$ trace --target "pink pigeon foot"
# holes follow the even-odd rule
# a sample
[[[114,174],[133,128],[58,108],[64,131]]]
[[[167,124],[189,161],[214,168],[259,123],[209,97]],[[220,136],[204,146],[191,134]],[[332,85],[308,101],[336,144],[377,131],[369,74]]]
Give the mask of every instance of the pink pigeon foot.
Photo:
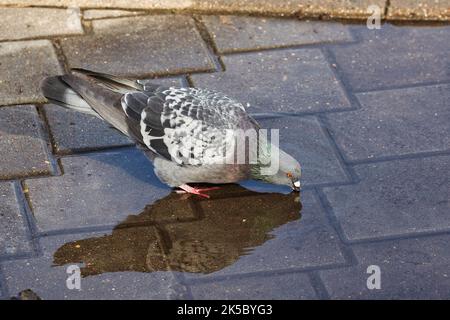
[[[190,186],[186,184],[184,184],[179,186],[179,188],[183,190],[178,190],[175,192],[180,193],[184,193],[195,194],[202,197],[206,198],[210,198],[210,196],[206,194],[202,193],[204,192],[221,189],[220,188],[220,187],[200,188],[195,188]]]

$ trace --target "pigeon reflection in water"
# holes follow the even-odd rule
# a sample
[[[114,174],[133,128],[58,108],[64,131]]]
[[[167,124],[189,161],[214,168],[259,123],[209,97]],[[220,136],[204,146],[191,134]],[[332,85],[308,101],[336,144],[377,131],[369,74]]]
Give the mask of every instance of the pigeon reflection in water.
[[[191,197],[183,201],[184,195],[172,193],[148,206],[138,215],[132,215],[116,226],[110,235],[79,240],[64,244],[54,253],[54,265],[82,263],[81,273],[83,277],[110,272],[120,272],[125,271],[148,272],[173,270],[194,273],[211,273],[222,269],[236,262],[240,256],[250,253],[252,248],[260,246],[273,237],[271,231],[282,225],[300,218],[301,205],[298,193],[286,194],[253,192],[237,185],[227,185],[223,199],[219,191],[212,200]]]

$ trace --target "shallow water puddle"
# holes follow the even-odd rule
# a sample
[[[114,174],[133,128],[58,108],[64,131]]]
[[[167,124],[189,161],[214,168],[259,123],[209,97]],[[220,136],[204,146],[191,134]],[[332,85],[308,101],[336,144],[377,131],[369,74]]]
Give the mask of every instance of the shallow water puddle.
[[[54,265],[78,264],[82,263],[81,273],[84,277],[110,272],[137,271],[135,272],[178,271],[193,273],[212,273],[235,263],[243,255],[250,254],[254,248],[260,246],[273,237],[271,231],[289,222],[300,219],[301,204],[299,194],[295,192],[289,194],[271,193],[260,193],[249,190],[237,185],[226,185],[221,190],[211,193],[211,199],[203,199],[198,197],[173,193],[147,206],[139,215],[130,215],[113,229],[112,234],[69,242],[60,247],[54,254]]]

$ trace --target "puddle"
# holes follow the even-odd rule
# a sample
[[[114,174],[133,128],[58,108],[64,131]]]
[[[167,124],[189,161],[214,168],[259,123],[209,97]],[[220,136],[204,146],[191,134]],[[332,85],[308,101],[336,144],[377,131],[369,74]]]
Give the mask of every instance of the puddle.
[[[211,199],[205,199],[193,196],[172,193],[150,205],[146,206],[140,214],[129,216],[115,227],[110,235],[77,240],[65,244],[54,252],[54,265],[60,266],[68,264],[82,264],[81,273],[83,277],[97,275],[108,272],[121,272],[126,271],[145,272],[166,271],[170,270],[193,273],[210,273],[215,272],[235,263],[241,256],[251,254],[252,250],[274,237],[271,231],[289,222],[300,219],[301,202],[299,193],[293,192],[289,194],[255,192],[238,185],[227,185],[221,190],[211,192]]]

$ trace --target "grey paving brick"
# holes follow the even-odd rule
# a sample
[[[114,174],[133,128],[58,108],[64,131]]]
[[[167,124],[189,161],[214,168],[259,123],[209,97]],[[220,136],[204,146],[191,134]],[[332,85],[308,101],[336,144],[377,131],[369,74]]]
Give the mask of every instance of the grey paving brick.
[[[76,234],[41,238],[41,243],[44,253],[42,257],[31,259],[11,261],[3,263],[3,269],[9,291],[12,296],[26,289],[31,289],[43,299],[150,299],[163,299],[174,298],[175,293],[174,288],[178,286],[172,273],[166,272],[143,273],[135,272],[109,272],[94,276],[81,277],[81,290],[69,290],[66,285],[66,280],[71,275],[66,272],[69,264],[60,266],[54,264],[53,255],[58,248],[68,242],[85,237],[91,237],[95,234]]]
[[[328,223],[313,193],[309,191],[301,192],[302,207],[300,220],[291,221],[277,228],[272,233],[273,239],[264,241],[251,251],[255,244],[249,241],[247,253],[234,263],[209,274],[198,274],[194,273],[186,274],[188,278],[193,279],[249,273],[263,271],[274,271],[283,269],[320,267],[343,264],[345,260],[339,246],[337,236]],[[242,210],[258,210],[258,202],[241,201]],[[229,205],[229,199],[216,200],[214,205],[218,208]],[[234,213],[239,216],[239,210]],[[211,219],[214,219],[215,215],[211,215]],[[255,232],[253,237],[258,236]],[[169,224],[168,228],[173,226]],[[263,205],[262,210],[265,210]]]
[[[318,43],[322,42],[351,41],[352,37],[347,27],[340,23],[328,23],[312,21],[300,21],[296,19],[269,18],[238,16],[203,16],[202,19],[211,34],[219,52],[223,53],[269,48],[283,47],[297,45]]]
[[[331,131],[344,155],[348,160],[360,160],[417,153],[450,150],[450,115],[449,111],[450,91],[450,85],[441,85],[357,94],[357,96],[362,106],[360,110],[330,115],[327,115]]]
[[[395,86],[401,86],[440,81],[450,81],[450,76],[448,72],[450,44],[450,27],[420,27],[394,26],[384,23],[380,30],[369,30],[364,27],[357,28],[362,39],[361,43],[337,47],[333,49],[337,62],[338,68],[348,80],[353,89],[361,91],[383,88],[391,88]]]
[[[55,149],[58,154],[65,154],[73,152],[91,150],[101,148],[131,145],[134,143],[125,136],[108,125],[108,124],[97,117],[70,110],[54,105],[45,105],[44,109],[49,123]]]
[[[233,299],[300,299],[316,299],[316,295],[306,274],[296,273],[278,275],[268,275],[238,278],[195,284],[190,287],[194,299],[222,299],[226,300]]]
[[[26,41],[4,42],[0,43],[0,104],[14,104],[36,102],[44,102],[45,100],[39,89],[39,83],[45,76],[58,74],[62,71],[59,64],[51,42],[47,40],[36,40],[34,41]]]
[[[167,186],[161,184],[154,174],[152,165],[145,155],[136,150],[125,150],[120,152],[93,154],[87,154],[80,156],[66,157],[61,160],[64,171],[62,176],[47,178],[27,180],[26,183],[29,188],[29,195],[39,230],[44,231],[92,226],[107,225],[119,222],[126,216],[140,212],[147,205],[171,191]]]
[[[142,17],[94,20],[92,24],[95,35],[65,38],[61,39],[61,45],[69,63],[70,67],[79,67],[101,71],[109,73],[124,75],[157,75],[175,73],[179,74],[195,71],[205,71],[214,69],[214,65],[210,58],[206,47],[191,18],[187,16],[161,15],[153,15]]]
[[[333,149],[329,141],[322,130],[318,121],[315,117],[309,116],[304,117],[289,117],[261,120],[259,122],[263,128],[279,129],[280,145],[283,150],[291,155],[299,161],[302,166],[302,185],[339,182],[344,182],[348,181],[345,171],[341,166]]]
[[[32,250],[27,233],[25,218],[21,213],[14,190],[13,182],[2,182],[0,185],[0,256],[6,256],[27,253]]]
[[[72,9],[40,8],[3,8],[0,12],[0,19],[2,22],[0,29],[0,40],[11,40],[38,37],[44,37],[68,34],[82,34],[83,30],[80,19],[80,15],[79,11]]]
[[[285,50],[236,55],[222,57],[227,71],[214,73],[193,75],[192,78],[195,86],[219,90],[243,103],[251,105],[250,112],[265,111],[290,112],[310,112],[334,110],[344,110],[350,108],[350,104],[345,95],[339,83],[319,49],[298,49],[296,50]]]
[[[47,152],[46,139],[42,136],[40,128],[41,124],[34,106],[26,105],[21,106],[9,107],[0,107],[0,151],[1,155],[0,178],[4,179],[42,174],[49,174],[51,170]]]
[[[450,237],[446,235],[444,236],[392,241],[354,246],[353,250],[358,260],[358,265],[353,267],[321,271],[320,275],[332,299],[448,299],[450,291],[450,256],[448,248]],[[380,267],[381,275],[381,289],[369,290],[366,285],[367,279],[373,272],[367,274],[367,268],[371,265],[376,265]]]
[[[103,121],[94,116],[89,115],[67,109],[54,105],[45,105],[44,108],[52,136],[55,149],[57,153],[64,154],[81,151],[92,150],[102,148],[132,145],[132,141]],[[185,86],[181,78],[164,78],[162,79],[155,79],[147,80],[151,83],[155,83],[168,86]]]
[[[450,210],[449,194],[450,186],[449,178],[450,166],[450,156],[437,156],[425,158],[402,160],[355,166],[356,173],[363,179],[358,184],[345,186],[324,188],[324,191],[343,230],[346,237],[350,240],[358,240],[385,237],[401,236],[423,232],[438,232],[450,230],[450,221],[447,214]]]
[[[450,5],[448,1],[449,0],[390,0],[390,3],[387,18],[395,20],[417,20],[421,21],[428,20],[447,21],[450,20]]]

